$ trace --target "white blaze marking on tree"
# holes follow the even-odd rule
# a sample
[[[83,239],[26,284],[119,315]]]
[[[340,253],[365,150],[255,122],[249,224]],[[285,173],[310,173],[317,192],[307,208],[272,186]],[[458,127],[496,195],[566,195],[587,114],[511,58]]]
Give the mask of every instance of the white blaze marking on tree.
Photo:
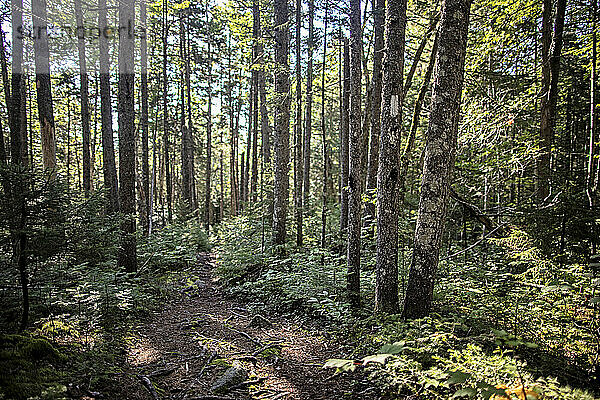
[[[395,94],[391,96],[391,102],[390,106],[391,110],[391,116],[394,117],[398,116],[399,114],[399,96]]]

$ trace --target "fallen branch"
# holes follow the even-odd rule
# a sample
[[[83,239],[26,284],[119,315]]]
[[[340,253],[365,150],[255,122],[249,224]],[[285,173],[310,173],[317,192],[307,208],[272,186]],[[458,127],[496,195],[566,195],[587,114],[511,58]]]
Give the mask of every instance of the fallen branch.
[[[149,392],[154,400],[158,400],[160,399],[152,383],[148,377],[146,376],[140,376],[139,379],[140,379],[142,384]]]
[[[475,205],[470,203],[465,199],[455,192],[453,188],[450,188],[449,193],[450,197],[452,198],[460,204],[461,204],[471,217],[475,219],[484,225],[488,231],[492,231],[497,232],[498,230],[493,221],[482,211]],[[502,234],[501,230],[498,234]]]
[[[256,357],[257,356],[264,351],[271,348],[279,346],[283,346],[283,344],[281,343],[270,343],[260,348],[253,353],[252,352],[252,356]]]
[[[239,330],[228,325],[223,325],[226,327],[236,333],[246,338],[254,343],[259,346],[262,346],[262,343],[245,332]]]
[[[212,352],[210,356],[204,364],[198,375],[197,379],[199,379],[202,375],[207,366],[210,364],[217,355],[217,353],[216,352]]]

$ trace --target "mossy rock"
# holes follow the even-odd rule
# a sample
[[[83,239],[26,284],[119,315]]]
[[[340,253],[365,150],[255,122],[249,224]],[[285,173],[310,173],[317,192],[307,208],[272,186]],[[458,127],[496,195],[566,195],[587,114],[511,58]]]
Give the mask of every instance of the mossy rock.
[[[34,338],[22,335],[0,335],[0,398],[14,399],[40,398],[45,399],[56,398],[50,396],[50,392],[42,394],[50,388],[56,387],[61,378],[61,374],[52,366],[55,362],[67,360],[65,356],[60,353],[50,342],[41,338]]]

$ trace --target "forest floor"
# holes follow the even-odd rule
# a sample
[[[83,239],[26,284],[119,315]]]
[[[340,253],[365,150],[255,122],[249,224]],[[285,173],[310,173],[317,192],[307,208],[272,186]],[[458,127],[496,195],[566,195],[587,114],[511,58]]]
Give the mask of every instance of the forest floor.
[[[327,339],[316,328],[307,329],[278,315],[255,315],[242,304],[224,296],[211,275],[216,263],[214,254],[199,254],[198,263],[179,277],[169,298],[157,313],[137,329],[135,334],[129,339],[124,373],[115,374],[116,385],[105,394],[112,398],[143,399],[194,399],[198,400],[241,399],[312,399],[376,399],[374,388],[356,380],[361,376],[335,375],[332,370],[323,370],[322,365],[328,358],[340,358],[340,343]],[[212,387],[223,381],[227,381],[224,386],[234,386],[228,390],[214,391]],[[234,376],[228,380],[222,378],[225,373]]]

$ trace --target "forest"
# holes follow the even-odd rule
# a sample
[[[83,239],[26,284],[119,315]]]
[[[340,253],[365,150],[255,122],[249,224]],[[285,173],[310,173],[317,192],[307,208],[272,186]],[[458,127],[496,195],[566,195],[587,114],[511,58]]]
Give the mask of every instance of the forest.
[[[113,399],[117,400],[370,399],[592,400],[600,398],[600,152],[598,90],[599,0],[63,0],[0,0],[0,400]]]

